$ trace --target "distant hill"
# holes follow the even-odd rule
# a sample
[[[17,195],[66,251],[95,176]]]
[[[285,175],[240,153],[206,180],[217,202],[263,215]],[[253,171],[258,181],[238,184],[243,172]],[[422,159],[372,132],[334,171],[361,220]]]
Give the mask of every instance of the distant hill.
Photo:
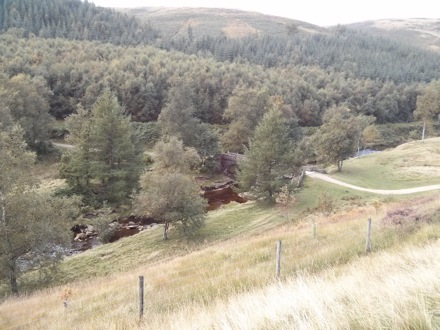
[[[391,38],[398,41],[408,43],[439,52],[440,52],[440,18],[435,19],[431,18],[415,18],[411,19],[385,19],[373,21],[368,21],[347,25],[348,27],[370,33],[378,36]]]
[[[268,36],[276,36],[287,35],[296,31],[300,31],[312,33],[325,33],[326,29],[315,25],[300,21],[281,17],[265,15],[260,13],[228,9],[198,8],[175,8],[153,7],[144,7],[146,8],[124,9],[119,10],[130,15],[133,15],[149,23],[163,32],[163,38],[186,37],[190,34],[196,38],[206,35],[211,37],[226,36],[230,38],[237,38],[251,35]]]
[[[229,9],[203,8],[177,8],[155,7],[142,7],[144,8],[118,9],[123,12],[137,17],[160,30],[162,38],[167,39],[192,37],[197,38],[204,36],[214,37],[225,36],[231,38],[237,38],[256,35],[260,36],[273,36],[282,37],[297,32],[307,32],[311,34],[321,33],[331,33],[332,28],[325,28],[305,22],[282,17],[266,15],[261,13]],[[346,27],[358,30],[377,36],[391,39],[427,49],[440,52],[440,19],[417,18],[412,19],[387,19],[372,21],[368,21],[345,25]]]
[[[343,25],[325,28],[301,21],[253,12],[227,9],[199,8],[172,8],[144,7],[146,8],[124,9],[120,10],[129,17],[134,16],[146,25],[158,30],[158,39],[154,41],[154,46],[170,51],[175,50],[190,54],[213,57],[219,61],[247,61],[253,64],[262,65],[267,68],[287,65],[308,66],[317,66],[325,70],[334,70],[346,72],[358,77],[393,81],[397,83],[416,81],[429,81],[438,77],[439,63],[438,54],[416,44],[413,45],[389,38],[389,36],[377,36],[369,32]]]

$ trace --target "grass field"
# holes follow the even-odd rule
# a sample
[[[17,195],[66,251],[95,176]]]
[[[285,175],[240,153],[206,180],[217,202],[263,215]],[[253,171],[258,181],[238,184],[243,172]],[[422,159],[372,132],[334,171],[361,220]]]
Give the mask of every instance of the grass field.
[[[171,229],[169,242],[162,241],[162,228],[158,226],[111,244],[101,246],[67,259],[60,265],[59,272],[49,288],[15,298],[7,298],[0,305],[0,329],[305,329],[440,329],[440,290],[438,257],[440,250],[440,191],[401,197],[384,197],[352,191],[324,182],[306,179],[302,190],[296,194],[296,204],[289,209],[267,207],[254,202],[228,205],[209,213],[206,225],[192,238],[184,238]],[[399,161],[398,151],[404,156],[421,148],[414,144],[400,146],[387,158],[366,157],[354,161],[380,165],[380,159],[390,159],[384,168],[394,172]],[[138,323],[138,275],[145,276],[145,309],[144,322]],[[275,246],[278,240],[282,240],[281,279],[275,279]],[[367,218],[372,218],[372,253],[367,256],[365,252]],[[332,208],[324,212],[318,207],[319,197],[325,193],[335,200]],[[60,297],[66,288],[74,290],[66,309]],[[34,274],[27,274],[20,283],[24,290],[35,278]],[[404,167],[417,166],[420,158],[408,158]],[[408,180],[416,186],[423,185],[417,179]],[[1,285],[0,293],[3,297],[8,287]],[[344,169],[355,171],[349,161]],[[437,144],[439,140],[431,140],[425,145]],[[364,169],[365,177],[375,178]],[[434,148],[434,160],[440,152]],[[375,185],[366,180],[365,185]]]
[[[424,141],[415,141],[401,145],[396,148],[358,158],[355,158],[345,161],[342,172],[338,173],[333,168],[331,172],[332,177],[345,182],[367,188],[382,189],[401,189],[427,185],[440,184],[440,138],[431,138]]]

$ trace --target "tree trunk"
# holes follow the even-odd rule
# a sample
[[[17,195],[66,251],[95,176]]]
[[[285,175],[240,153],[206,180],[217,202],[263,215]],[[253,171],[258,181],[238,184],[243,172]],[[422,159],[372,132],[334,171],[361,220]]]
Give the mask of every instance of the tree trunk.
[[[338,162],[338,172],[341,172],[342,170],[343,162],[344,161],[340,160]]]
[[[14,260],[10,260],[10,267],[9,265],[10,271],[10,277],[9,275],[10,280],[11,290],[13,295],[17,296],[19,295],[17,279],[16,270],[16,261]]]
[[[425,119],[423,123],[422,138],[422,142],[424,142],[425,135],[426,125],[426,121]]]
[[[6,215],[4,201],[4,197],[2,191],[0,191],[1,208],[1,220],[3,224],[6,224]]]
[[[163,236],[164,240],[168,240],[168,235],[169,223],[167,222],[165,222],[164,227],[164,231]]]

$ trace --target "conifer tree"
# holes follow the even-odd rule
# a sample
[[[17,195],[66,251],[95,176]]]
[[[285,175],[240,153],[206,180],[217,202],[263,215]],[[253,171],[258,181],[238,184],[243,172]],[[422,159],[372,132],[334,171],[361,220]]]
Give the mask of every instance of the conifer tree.
[[[162,132],[163,136],[175,136],[182,140],[183,144],[187,147],[194,147],[202,158],[215,154],[218,149],[218,139],[216,135],[211,129],[208,124],[203,123],[195,116],[196,108],[193,99],[193,92],[189,87],[184,84],[184,81],[180,81],[180,83],[171,89],[169,99],[167,104],[163,109],[158,119]]]
[[[68,123],[70,131],[70,141],[74,142],[75,148],[64,156],[61,163],[60,172],[61,176],[66,179],[73,193],[80,193],[88,199],[94,197],[100,202],[119,202],[128,197],[137,185],[141,169],[141,149],[136,146],[136,141],[129,117],[125,115],[115,96],[108,89],[98,99],[89,113],[79,109],[77,114],[72,116],[68,119]]]
[[[264,116],[255,131],[253,139],[250,140],[249,147],[245,148],[245,158],[240,164],[240,169],[238,175],[239,183],[242,189],[248,191],[256,197],[261,198],[269,202],[274,202],[276,194],[285,183],[282,175],[294,173],[293,156],[293,146],[292,142],[289,138],[288,124],[282,113],[278,107],[274,105]]]

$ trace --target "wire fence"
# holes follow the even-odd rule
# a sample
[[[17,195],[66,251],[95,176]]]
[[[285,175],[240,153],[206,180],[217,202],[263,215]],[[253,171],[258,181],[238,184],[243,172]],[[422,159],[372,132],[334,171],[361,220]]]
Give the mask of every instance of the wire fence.
[[[47,320],[63,317],[74,319],[80,317],[104,318],[118,310],[141,320],[146,313],[156,313],[175,310],[182,306],[197,302],[208,303],[215,299],[260,288],[305,270],[311,272],[321,270],[334,264],[347,262],[354,256],[362,256],[371,252],[375,235],[381,235],[369,218],[362,226],[348,226],[344,228],[335,223],[311,224],[309,233],[298,235],[285,235],[275,242],[271,236],[266,243],[262,244],[256,250],[235,252],[234,250],[218,251],[222,258],[214,257],[209,261],[204,260],[189,267],[178,265],[173,268],[152,272],[146,277],[141,274],[133,274],[126,278],[124,284],[116,291],[111,286],[107,291],[103,289],[95,293],[88,293],[81,297],[72,298],[63,308],[62,299],[55,300],[44,310],[30,311],[25,313],[18,311],[21,315],[16,317],[13,315],[3,316],[0,308],[0,329],[30,329]],[[334,241],[347,242],[339,250]],[[327,262],[325,253],[333,256],[327,265],[322,264]]]

